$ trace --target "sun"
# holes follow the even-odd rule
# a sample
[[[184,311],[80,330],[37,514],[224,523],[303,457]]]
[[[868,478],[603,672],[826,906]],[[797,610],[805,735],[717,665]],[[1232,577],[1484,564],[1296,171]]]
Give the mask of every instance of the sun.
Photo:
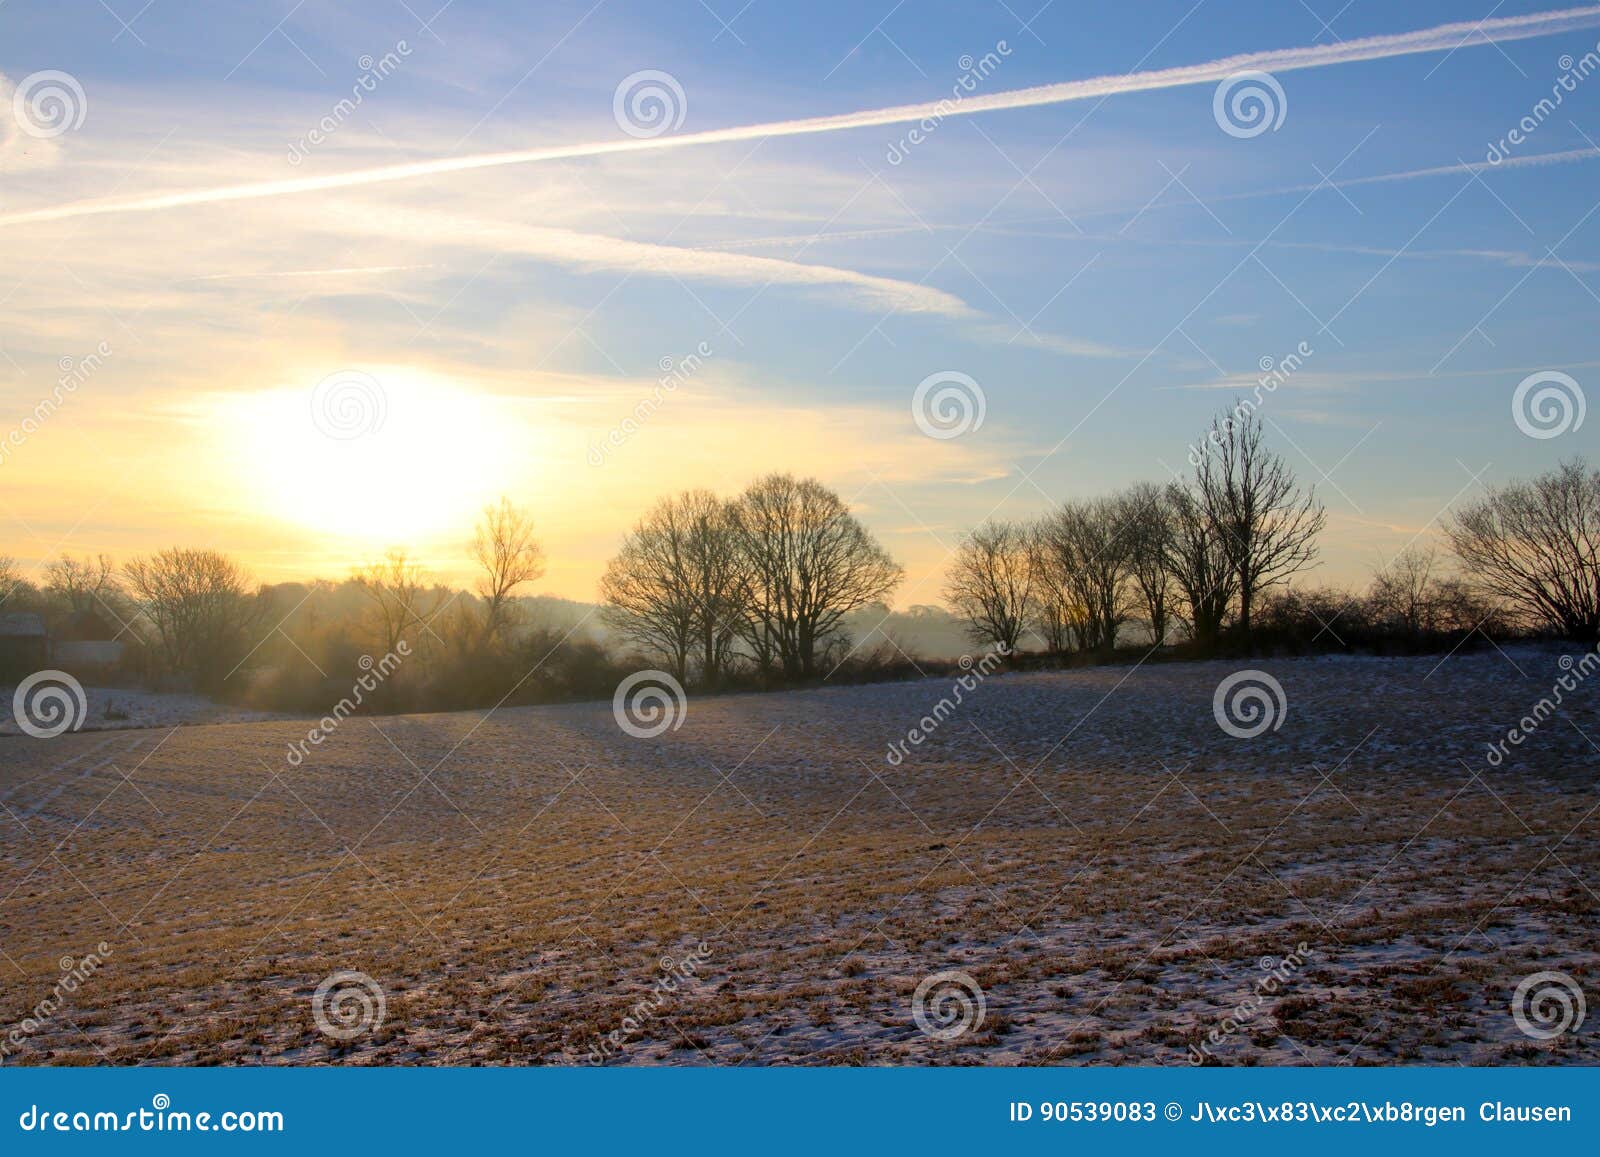
[[[362,543],[410,545],[451,534],[466,537],[483,505],[511,489],[515,472],[513,423],[502,400],[463,388],[408,367],[378,366],[312,375],[307,385],[263,391],[229,400],[229,424],[241,441],[237,460],[244,484],[265,514]]]

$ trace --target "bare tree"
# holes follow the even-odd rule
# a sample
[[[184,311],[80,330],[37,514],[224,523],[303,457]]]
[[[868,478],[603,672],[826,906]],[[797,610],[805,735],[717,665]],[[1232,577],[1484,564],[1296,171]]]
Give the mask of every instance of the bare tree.
[[[1494,597],[1505,601],[1530,623],[1557,628],[1572,638],[1600,638],[1600,470],[1590,470],[1582,460],[1573,460],[1531,480],[1517,480],[1462,509],[1446,523],[1446,534],[1469,575]]]
[[[1049,654],[1062,655],[1078,643],[1083,616],[1081,609],[1073,601],[1049,541],[1048,518],[1030,524],[1027,531],[1030,562],[1034,578],[1030,617]]]
[[[966,620],[969,636],[976,642],[998,644],[1007,652],[1015,649],[1034,605],[1035,563],[1027,528],[1013,522],[991,521],[977,527],[961,541],[946,577],[945,597],[958,614]]]
[[[1210,520],[1221,533],[1236,572],[1240,632],[1248,641],[1253,603],[1261,593],[1311,565],[1316,557],[1315,538],[1325,526],[1326,515],[1313,490],[1302,491],[1292,471],[1278,454],[1263,447],[1263,427],[1259,416],[1236,408],[1214,418],[1205,451],[1196,465],[1195,483]]]
[[[1124,517],[1124,506],[1118,499],[1104,497],[1067,502],[1044,522],[1042,531],[1053,579],[1062,585],[1071,603],[1080,610],[1079,635],[1085,650],[1113,650],[1119,628],[1127,616],[1132,530]]]
[[[1139,482],[1120,496],[1121,511],[1119,516],[1125,524],[1128,537],[1128,566],[1134,588],[1150,629],[1153,645],[1166,643],[1172,612],[1173,577],[1168,565],[1168,556],[1174,529],[1169,496],[1164,488],[1155,483]]]
[[[614,630],[652,656],[659,656],[668,670],[681,681],[687,680],[689,657],[694,646],[696,610],[690,579],[686,529],[669,499],[662,501],[642,518],[625,539],[617,555],[610,560],[599,584],[605,606],[604,617]]]
[[[1203,651],[1215,647],[1237,590],[1237,573],[1224,531],[1216,524],[1209,508],[1197,491],[1172,482],[1166,489],[1171,531],[1164,552],[1166,568],[1182,597],[1192,637]]]
[[[734,515],[730,504],[704,489],[684,493],[679,499],[680,509],[688,531],[687,554],[694,607],[701,680],[714,685],[726,670],[741,628],[747,622],[746,605],[747,582],[738,545]]]
[[[172,548],[148,557],[134,558],[123,568],[130,594],[153,626],[160,652],[168,669],[207,688],[224,682],[246,655],[251,633],[260,621],[263,605],[259,590],[254,590],[244,571],[230,558],[212,550]]]
[[[842,629],[841,620],[855,609],[884,598],[903,578],[903,571],[852,514],[839,496],[814,479],[799,479],[787,474],[770,474],[751,485],[733,508],[735,531],[747,582],[746,596],[752,617],[747,632],[775,651],[790,678],[816,674],[817,657]]]
[[[404,548],[392,548],[381,558],[357,570],[351,577],[366,596],[373,610],[385,653],[392,653],[409,630],[422,621],[422,611],[427,584],[424,568],[410,559]]]
[[[75,559],[63,552],[59,559],[45,564],[46,590],[64,601],[75,615],[95,611],[96,606],[108,606],[108,601],[116,589],[115,567],[111,558],[103,554],[90,558]]]
[[[0,555],[0,606],[2,606],[21,585],[23,581],[14,559],[7,555]]]
[[[1467,632],[1477,629],[1491,636],[1507,633],[1518,616],[1507,613],[1499,599],[1485,591],[1480,584],[1461,576],[1449,576],[1436,581],[1431,600],[1437,629],[1442,631]]]
[[[1406,548],[1388,564],[1375,573],[1367,598],[1375,616],[1414,634],[1437,630],[1440,606],[1440,584],[1438,552],[1435,547],[1413,547]]]
[[[502,497],[498,505],[485,507],[471,546],[472,554],[483,573],[476,589],[487,605],[483,634],[484,643],[491,642],[507,623],[510,612],[510,602],[517,588],[542,577],[545,572],[544,553],[535,535],[532,516],[512,505],[508,498]]]
[[[698,659],[700,677],[710,684],[721,676],[741,622],[740,601],[744,589],[728,505],[707,491],[699,490],[660,500],[634,527],[602,576],[601,587],[608,622],[625,637],[661,658],[677,679],[688,680],[692,659]]]

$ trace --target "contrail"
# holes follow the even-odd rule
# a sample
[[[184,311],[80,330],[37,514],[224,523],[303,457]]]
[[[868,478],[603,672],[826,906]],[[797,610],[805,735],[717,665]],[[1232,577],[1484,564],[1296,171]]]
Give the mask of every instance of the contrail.
[[[370,168],[325,176],[235,185],[131,198],[90,200],[0,216],[0,227],[113,213],[146,212],[194,205],[326,191],[504,166],[659,149],[667,149],[909,123],[929,118],[1044,106],[1108,96],[1215,82],[1241,71],[1283,72],[1462,48],[1470,44],[1542,37],[1600,25],[1600,4],[1528,15],[1453,23],[1422,30],[1319,45],[1237,55],[1205,63],[1051,84],[1009,91],[832,115],[641,139],[634,138],[473,155]]]
[[[1508,157],[1498,161],[1462,161],[1449,165],[1325,181],[1320,184],[1305,184],[1265,190],[1219,195],[1211,200],[1225,201],[1266,197],[1313,191],[1323,187],[1341,188],[1408,181],[1439,176],[1492,171],[1500,169],[1534,167],[1583,161],[1600,157],[1600,147],[1583,147],[1557,152]]]
[[[1447,165],[1229,193],[1214,193],[1201,200],[1206,204],[1268,198],[1365,185],[1402,182],[1448,175],[1570,163],[1600,159],[1600,147],[1583,147],[1564,151],[1508,157],[1498,162],[1459,162]],[[884,226],[816,233],[804,232],[720,241],[712,245],[693,247],[699,250],[721,251],[879,237],[946,230],[964,231],[992,226],[1033,226],[1060,223],[1064,218],[1059,215],[1019,220],[989,220]],[[1125,216],[1131,212],[1194,207],[1196,200],[1184,198],[1151,202],[1141,206],[1123,206],[1075,210],[1071,217],[1078,221],[1104,217]],[[1068,238],[1093,235],[1080,233],[1076,235],[1063,233],[1047,235]]]

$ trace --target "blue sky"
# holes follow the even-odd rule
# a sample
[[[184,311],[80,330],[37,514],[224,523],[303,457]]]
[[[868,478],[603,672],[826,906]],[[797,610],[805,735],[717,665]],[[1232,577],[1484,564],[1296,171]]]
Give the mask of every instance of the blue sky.
[[[1340,45],[1446,25],[1551,12],[1538,4],[1219,3],[884,3],[488,4],[473,0],[337,4],[7,3],[0,7],[0,95],[41,70],[65,71],[82,87],[83,124],[55,136],[1,136],[0,425],[19,423],[57,379],[61,359],[115,350],[0,467],[12,525],[0,525],[0,553],[35,562],[59,550],[128,552],[197,539],[241,552],[264,578],[333,574],[393,540],[412,547],[449,575],[462,565],[462,517],[504,490],[545,523],[552,592],[582,599],[631,518],[658,492],[694,484],[731,492],[762,468],[806,469],[839,488],[909,570],[899,603],[935,602],[946,548],[974,521],[1177,471],[1211,415],[1302,342],[1313,351],[1262,406],[1272,440],[1329,504],[1322,580],[1351,584],[1436,525],[1447,504],[1593,448],[1600,417],[1555,438],[1529,438],[1512,418],[1512,393],[1529,373],[1560,370],[1591,394],[1600,375],[1600,219],[1593,158],[1531,161],[1600,143],[1600,79],[1579,79],[1503,164],[1470,170],[1600,44],[1600,13],[1548,22],[1552,35],[1461,34],[1456,49],[1343,62]],[[1328,63],[1270,72],[1284,95],[1277,129],[1230,136],[1215,116],[1216,81],[948,117],[892,164],[910,125],[889,124],[553,159],[302,192],[8,223],[5,215],[544,147],[632,141],[613,113],[619,83],[644,69],[668,74],[682,92],[682,122],[660,138],[940,100],[989,53],[971,97],[1295,48],[1324,49]],[[380,383],[386,422],[359,446],[316,427],[307,404],[318,381],[350,369]],[[983,393],[984,424],[956,438],[925,437],[910,412],[917,383],[940,371],[967,375]],[[701,342],[714,352],[596,467],[588,454]],[[334,110],[385,53],[397,62],[348,116]]]

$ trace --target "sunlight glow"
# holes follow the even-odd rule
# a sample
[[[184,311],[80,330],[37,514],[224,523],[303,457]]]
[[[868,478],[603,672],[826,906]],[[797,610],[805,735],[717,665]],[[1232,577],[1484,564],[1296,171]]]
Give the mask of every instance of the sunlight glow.
[[[406,367],[383,366],[308,375],[306,385],[260,392],[226,400],[228,428],[237,430],[239,482],[253,494],[262,512],[290,522],[375,545],[410,544],[451,533],[466,538],[482,506],[510,488],[515,467],[513,427],[500,401]]]

